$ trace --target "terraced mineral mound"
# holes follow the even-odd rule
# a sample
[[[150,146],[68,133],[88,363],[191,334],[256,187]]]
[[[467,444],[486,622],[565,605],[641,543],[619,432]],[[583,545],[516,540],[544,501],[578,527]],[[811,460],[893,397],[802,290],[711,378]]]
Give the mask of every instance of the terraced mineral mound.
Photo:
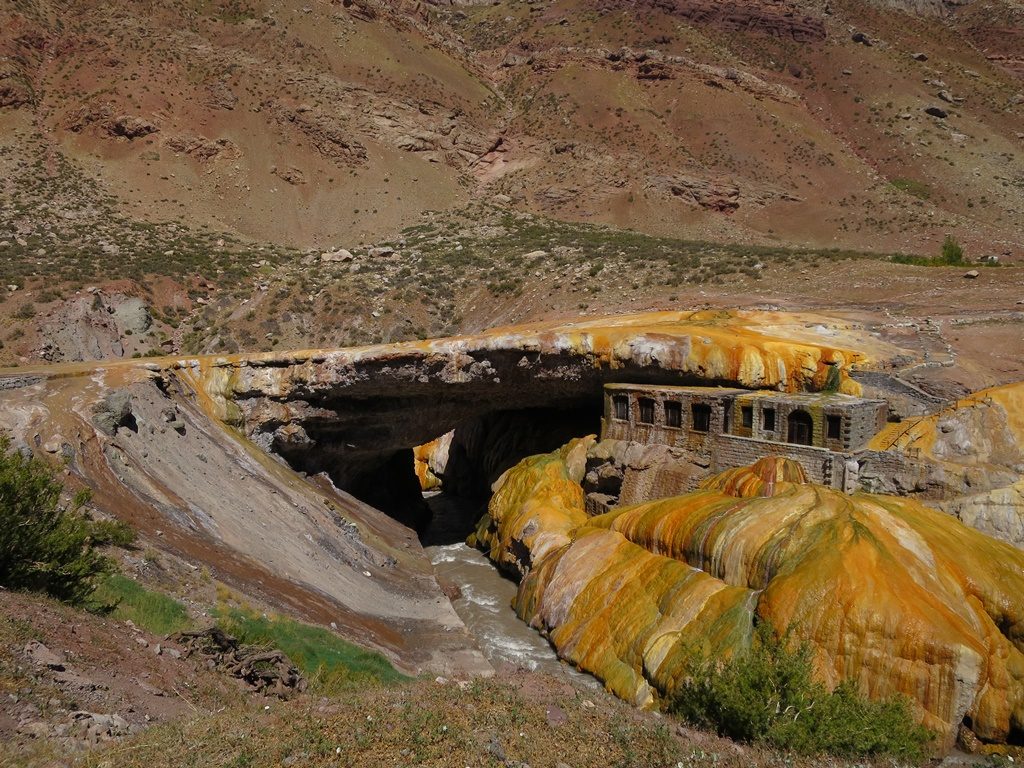
[[[525,574],[515,603],[519,616],[547,635],[563,658],[597,675],[616,695],[648,707],[676,689],[692,648],[723,657],[749,646],[755,621],[765,619],[813,644],[816,674],[830,686],[848,678],[870,697],[909,695],[921,721],[950,745],[963,722],[984,740],[1001,741],[1019,736],[1024,725],[1024,553],[970,529],[952,517],[908,499],[859,493],[852,496],[806,482],[799,467],[775,457],[710,479],[695,493],[646,503],[587,520],[579,487],[591,437],[550,454],[528,458],[504,475],[475,537],[497,563]]]

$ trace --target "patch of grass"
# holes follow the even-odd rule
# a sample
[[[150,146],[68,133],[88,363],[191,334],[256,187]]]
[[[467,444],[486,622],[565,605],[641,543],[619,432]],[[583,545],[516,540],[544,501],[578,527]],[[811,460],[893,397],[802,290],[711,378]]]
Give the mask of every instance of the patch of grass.
[[[903,697],[874,702],[860,695],[853,684],[846,681],[830,692],[812,678],[812,650],[806,642],[793,648],[788,633],[778,637],[768,622],[758,624],[751,648],[723,662],[696,654],[689,673],[672,698],[669,710],[695,725],[712,728],[722,735],[740,741],[763,744],[801,754],[829,754],[851,758],[886,756],[917,762],[922,762],[935,735],[914,721],[908,702]]]
[[[219,627],[245,644],[264,645],[282,650],[309,679],[313,687],[324,693],[336,693],[357,684],[376,683],[393,684],[409,679],[400,673],[381,655],[347,642],[327,629],[305,624],[280,615],[269,616],[241,607],[220,607],[217,612]]]
[[[267,710],[236,707],[158,725],[122,742],[84,754],[81,765],[87,768],[115,765],[119,768],[148,768],[245,765],[259,768],[288,765],[310,768],[405,766],[457,767],[553,766],[560,762],[575,766],[658,768],[677,765],[683,759],[687,768],[748,768],[759,763],[745,758],[740,762],[727,760],[725,754],[683,747],[664,721],[617,703],[581,706],[584,695],[546,693],[542,680],[540,691],[522,690],[507,682],[475,680],[465,687],[420,679],[408,685],[354,689],[331,701],[302,699],[274,704]],[[548,719],[553,704],[566,715],[566,722],[553,728]],[[810,768],[810,761],[786,761],[789,768]]]
[[[92,596],[95,609],[121,621],[130,620],[137,626],[157,635],[166,635],[186,629],[191,621],[185,606],[165,594],[147,589],[136,581],[122,574],[110,574],[101,580]]]
[[[924,200],[930,199],[932,192],[930,187],[925,183],[910,179],[902,178],[896,178],[891,181],[892,186],[901,191],[918,198]]]

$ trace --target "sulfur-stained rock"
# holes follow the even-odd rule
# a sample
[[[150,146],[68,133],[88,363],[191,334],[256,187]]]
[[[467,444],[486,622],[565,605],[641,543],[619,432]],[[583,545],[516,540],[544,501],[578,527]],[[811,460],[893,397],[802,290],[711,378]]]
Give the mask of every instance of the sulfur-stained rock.
[[[444,435],[429,442],[414,448],[415,471],[420,483],[421,490],[426,491],[438,489],[441,485],[440,477],[443,473],[448,459],[448,451],[455,432],[449,432]]]
[[[974,528],[1024,548],[1024,482],[1020,479],[1024,468],[1024,384],[1016,383],[975,393],[934,414],[908,419],[889,425],[871,441],[869,448],[899,460],[899,471],[892,472],[885,482],[875,482],[882,490],[921,494]]]
[[[502,475],[495,484],[487,515],[482,518],[469,543],[489,551],[491,559],[501,566],[522,576],[528,572],[533,562],[569,542],[569,534],[588,520],[584,510],[584,494],[580,484],[585,470],[587,450],[593,443],[594,437],[576,440],[554,453],[531,457]]]
[[[515,603],[519,616],[549,636],[564,658],[597,675],[615,693],[638,704],[651,705],[678,685],[687,655],[695,648],[723,656],[747,646],[756,616],[813,643],[817,676],[830,686],[849,678],[868,696],[908,695],[921,721],[938,733],[941,744],[951,745],[963,721],[983,740],[1002,741],[1024,729],[1024,553],[968,528],[954,518],[909,499],[859,493],[852,496],[807,482],[799,465],[776,457],[711,478],[697,492],[617,510],[586,521],[565,458],[580,447],[571,445],[559,452],[526,460],[501,478],[484,527],[492,558],[526,572]]]

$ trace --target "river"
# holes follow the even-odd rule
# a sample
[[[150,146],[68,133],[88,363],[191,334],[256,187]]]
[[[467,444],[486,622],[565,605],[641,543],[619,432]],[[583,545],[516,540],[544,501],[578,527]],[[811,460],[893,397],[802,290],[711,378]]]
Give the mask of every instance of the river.
[[[481,551],[466,545],[464,540],[486,508],[486,502],[474,502],[436,492],[429,492],[424,496],[434,512],[433,522],[421,539],[441,583],[457,585],[462,594],[453,601],[454,608],[478,643],[482,652],[496,668],[505,665],[537,671],[586,677],[559,661],[551,645],[537,632],[518,619],[510,604],[517,591],[517,584],[502,574]]]

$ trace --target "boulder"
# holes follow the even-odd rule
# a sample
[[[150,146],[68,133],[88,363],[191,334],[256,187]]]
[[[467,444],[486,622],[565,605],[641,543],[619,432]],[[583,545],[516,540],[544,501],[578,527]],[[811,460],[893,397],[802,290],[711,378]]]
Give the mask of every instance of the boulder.
[[[321,263],[346,263],[354,260],[354,255],[349,251],[343,248],[322,253],[320,256]]]
[[[142,117],[131,115],[119,115],[108,121],[105,125],[105,129],[110,135],[133,140],[158,132],[159,128],[156,124]]]
[[[92,423],[99,431],[109,436],[115,436],[118,427],[134,425],[134,418],[132,414],[132,405],[131,396],[126,390],[118,390],[110,393],[99,402],[94,405],[93,410]]]
[[[934,117],[942,119],[947,118],[949,113],[941,107],[932,104],[924,109],[925,113]]]
[[[129,331],[133,334],[142,334],[149,330],[152,324],[152,318],[148,306],[141,299],[132,297],[118,303],[113,309],[113,314],[118,327],[122,334]]]
[[[53,651],[39,641],[31,641],[25,646],[24,651],[25,655],[37,666],[44,667],[57,671],[64,671],[66,661],[64,654]]]

